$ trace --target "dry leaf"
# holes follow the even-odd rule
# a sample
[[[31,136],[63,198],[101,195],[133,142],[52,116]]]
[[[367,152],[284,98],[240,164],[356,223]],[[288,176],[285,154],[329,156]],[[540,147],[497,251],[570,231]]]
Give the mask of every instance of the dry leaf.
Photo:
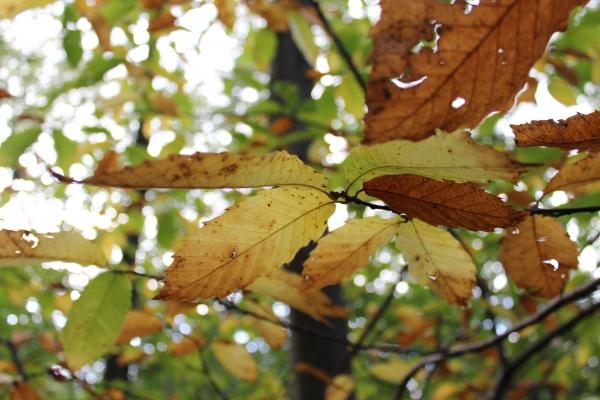
[[[596,111],[588,115],[578,114],[565,120],[553,121],[555,120],[534,121],[528,124],[512,125],[511,126],[515,133],[515,141],[518,146],[549,146],[558,147],[567,150],[600,150],[600,111]]]
[[[497,151],[488,146],[478,144],[471,139],[468,133],[460,131],[450,134],[441,132],[425,140],[418,142],[399,140],[386,143],[368,146],[358,146],[352,149],[348,157],[342,165],[345,176],[349,180],[348,191],[352,193],[362,187],[362,183],[379,176],[405,174],[414,174],[439,180],[444,179],[457,182],[487,182],[491,180],[501,180],[516,181],[524,167],[513,161],[507,153]]]
[[[236,19],[236,6],[237,0],[215,0],[215,6],[218,12],[218,18],[227,28],[232,29],[235,23]]]
[[[254,359],[243,346],[233,342],[222,340],[216,340],[211,343],[211,347],[216,358],[223,367],[227,371],[233,376],[238,379],[246,381],[256,381],[258,378],[258,367],[256,362]]]
[[[92,177],[85,179],[83,183],[96,185],[129,188],[243,188],[290,185],[308,186],[323,190],[327,189],[327,178],[303,163],[295,156],[283,151],[279,151],[261,156],[230,153],[196,153],[192,155],[173,155],[161,160],[148,160],[137,166],[128,166],[120,169],[114,165],[116,161],[111,159],[110,168],[103,168],[104,160]]]
[[[177,18],[169,11],[167,11],[152,17],[149,22],[148,31],[150,33],[155,33],[167,29],[173,28],[175,22]]]
[[[470,128],[478,125],[483,118],[494,111],[505,111],[513,104],[515,95],[526,83],[530,69],[542,55],[552,34],[565,28],[574,6],[586,4],[587,0],[483,0],[479,2],[440,2],[436,0],[381,0],[381,19],[373,29],[374,47],[371,57],[373,67],[368,84],[367,101],[369,112],[365,118],[366,141],[381,142],[397,138],[419,140],[431,135],[437,127],[449,131],[462,127]]]
[[[22,230],[16,231],[0,230],[0,266],[22,266],[51,261],[61,261],[78,263],[84,265],[95,265],[102,266],[107,263],[107,259],[99,246],[74,232],[38,233]]]
[[[452,304],[465,305],[472,296],[472,290],[476,285],[475,267],[471,258],[459,242],[449,233],[443,229],[432,226],[417,219],[413,220],[400,226],[398,234],[397,245],[402,251],[408,263],[411,276],[419,283],[430,288],[442,297]]]
[[[246,303],[247,310],[267,320],[264,320],[253,317],[249,318],[249,324],[255,328],[257,332],[267,343],[272,349],[280,349],[288,338],[287,330],[278,324],[279,320],[275,315],[270,307],[264,304],[260,304],[252,301]]]
[[[187,355],[196,351],[204,346],[204,339],[196,337],[185,336],[178,342],[174,342],[169,346],[169,350],[170,354],[174,357],[181,357]]]
[[[325,400],[346,400],[353,393],[355,384],[353,379],[350,375],[342,374],[334,377],[331,381],[326,388],[325,393]]]
[[[37,392],[27,383],[23,382],[15,382],[9,396],[10,400],[37,400],[41,399]]]
[[[470,183],[458,183],[447,181],[439,181],[415,175],[389,175],[376,178],[363,184],[365,191],[368,195],[381,199],[396,212],[404,213],[413,218],[417,218],[433,225],[444,225],[450,227],[463,227],[471,230],[492,231],[497,227],[507,227],[516,225],[524,219],[527,213],[517,211],[497,197]]]
[[[557,190],[569,191],[578,194],[599,189],[600,184],[600,153],[595,153],[573,164],[567,164],[551,179],[544,191],[545,195]]]
[[[0,18],[12,18],[21,12],[28,9],[40,7],[47,5],[54,2],[56,0],[2,0],[0,3]]]
[[[158,298],[190,301],[200,298],[222,297],[247,286],[260,276],[272,274],[282,265],[292,260],[298,250],[310,242],[318,239],[325,230],[327,220],[335,208],[329,196],[317,190],[298,187],[289,187],[263,191],[230,208],[221,216],[207,223],[196,233],[184,241],[182,247],[174,254],[174,261],[167,271],[164,285]]]
[[[162,93],[154,91],[148,94],[148,99],[153,108],[161,114],[176,117],[179,115],[177,105],[173,99],[169,97]]]
[[[163,329],[163,322],[157,317],[148,312],[140,310],[130,310],[127,314],[119,336],[116,342],[117,345],[125,344],[135,337],[143,337],[154,333],[159,332]]]
[[[252,292],[258,294],[267,295],[275,299],[286,303],[292,307],[297,309],[317,320],[321,321],[327,317],[334,317],[341,318],[346,316],[345,308],[335,305],[324,292],[316,291],[304,291],[304,282],[300,275],[282,270],[278,270],[268,277],[261,277],[255,280],[247,289]]]
[[[399,358],[392,358],[382,362],[377,363],[368,367],[368,372],[377,379],[392,384],[399,384],[403,381],[413,365],[413,363]]]
[[[559,221],[553,218],[540,216],[531,216],[513,230],[507,230],[501,241],[500,252],[500,258],[508,275],[519,287],[530,290],[541,297],[550,298],[559,294],[567,278],[568,271],[577,267],[578,263],[577,257],[578,253],[576,245],[569,238]]]
[[[391,240],[402,221],[396,218],[387,220],[377,217],[359,219],[352,219],[340,228],[331,232],[318,241],[317,247],[313,250],[304,265],[302,273],[306,288],[317,289],[337,283],[350,276],[356,270],[368,265],[369,257],[375,253],[377,249]]]
[[[280,0],[276,2],[269,0],[244,0],[244,2],[250,11],[264,18],[270,28],[276,32],[287,32],[289,28],[287,18],[287,13],[291,5],[289,0]]]

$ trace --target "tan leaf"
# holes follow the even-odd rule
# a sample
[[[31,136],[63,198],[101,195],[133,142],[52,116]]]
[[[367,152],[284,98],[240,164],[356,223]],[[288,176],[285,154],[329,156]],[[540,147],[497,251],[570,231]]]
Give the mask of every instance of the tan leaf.
[[[71,232],[46,233],[42,234],[23,230],[16,231],[0,230],[0,266],[19,266],[35,264],[51,261],[57,261],[72,262],[87,265],[91,264],[101,266],[106,264],[107,260],[100,247],[93,242],[86,239],[77,233]]]
[[[303,163],[295,156],[283,151],[280,151],[261,156],[230,153],[198,153],[191,155],[172,155],[166,159],[158,160],[149,160],[137,166],[128,166],[121,169],[116,168],[114,159],[109,163],[110,168],[104,168],[102,163],[92,177],[85,179],[82,183],[116,187],[135,188],[247,188],[269,186],[296,185],[313,187],[322,190],[327,190],[327,181],[326,177]]]
[[[131,310],[126,315],[124,324],[122,328],[119,336],[117,339],[116,344],[120,345],[128,342],[133,338],[146,336],[154,333],[159,332],[163,329],[163,323],[158,317],[146,311],[138,310]]]
[[[343,374],[335,376],[326,388],[325,393],[325,400],[345,400],[353,393],[355,384],[353,378],[349,375]]]
[[[268,306],[264,304],[260,304],[256,302],[247,302],[246,304],[247,310],[267,320],[264,320],[251,316],[249,322],[256,330],[259,335],[265,340],[272,349],[280,349],[288,338],[287,330],[283,328],[278,324],[279,320]]]
[[[297,309],[317,320],[322,320],[326,317],[343,317],[347,314],[343,307],[337,306],[323,293],[319,291],[304,292],[304,282],[300,275],[282,270],[274,272],[270,277],[261,277],[255,280],[248,288],[249,291],[258,294],[267,295],[275,299],[286,303],[292,307]]]
[[[500,258],[508,275],[519,287],[530,290],[541,297],[548,298],[558,295],[565,283],[569,270],[577,267],[578,263],[577,257],[578,253],[576,245],[569,238],[559,221],[553,218],[540,216],[533,216],[528,218],[514,229],[506,231],[501,241],[500,252]]]
[[[173,28],[177,18],[169,11],[164,12],[152,17],[149,22],[148,31],[150,33],[154,33],[165,30]]]
[[[587,0],[483,0],[476,5],[472,2],[440,2],[436,0],[381,0],[381,18],[370,34],[375,41],[371,58],[373,66],[368,85],[367,100],[369,111],[365,119],[366,141],[381,142],[396,138],[419,140],[431,135],[436,128],[452,131],[460,127],[475,127],[487,115],[494,111],[505,111],[513,104],[515,95],[526,83],[530,69],[542,55],[552,34],[565,28],[574,6],[586,4]],[[425,45],[434,41],[431,49]]]
[[[596,111],[588,115],[578,114],[565,120],[553,121],[555,120],[534,121],[528,124],[510,125],[514,131],[516,144],[523,147],[530,146],[549,146],[558,147],[567,150],[600,150],[600,111]]]
[[[233,342],[222,340],[216,340],[211,343],[211,347],[216,358],[223,367],[227,371],[233,376],[238,379],[246,381],[256,381],[258,378],[258,367],[256,362],[254,359],[243,346]]]
[[[527,213],[517,211],[497,197],[470,183],[458,183],[447,181],[439,181],[415,175],[389,175],[376,178],[365,183],[363,187],[368,195],[381,199],[396,212],[404,213],[413,218],[419,219],[433,225],[444,225],[450,227],[462,227],[473,230],[492,231],[497,227],[503,227],[514,226],[524,219]]]
[[[377,249],[390,241],[395,234],[402,220],[396,218],[387,220],[377,217],[371,217],[362,219],[352,219],[340,228],[333,231],[319,240],[317,246],[311,253],[304,265],[302,274],[307,288],[319,289],[326,286],[337,283],[350,276],[356,270],[368,265],[369,257],[375,253]]]
[[[573,164],[567,164],[551,179],[544,191],[545,194],[558,190],[568,191],[576,193],[581,193],[600,188],[600,153],[595,153]]]
[[[204,339],[196,337],[185,336],[178,342],[174,342],[169,346],[169,350],[170,354],[174,357],[181,357],[192,353],[196,351],[204,346]]]
[[[23,382],[15,382],[9,396],[10,400],[37,400],[41,399],[37,392],[27,383]]]
[[[154,91],[148,94],[148,99],[153,108],[157,110],[161,114],[177,117],[179,114],[175,101],[171,98],[162,93]]]
[[[236,19],[236,5],[237,1],[233,0],[215,0],[215,6],[218,12],[218,18],[227,28],[232,29],[235,23]]]
[[[174,254],[174,261],[167,271],[164,285],[158,298],[189,301],[199,298],[224,297],[237,289],[244,288],[260,276],[271,275],[282,265],[292,260],[298,250],[310,242],[318,239],[324,232],[327,220],[335,208],[329,196],[317,190],[298,187],[287,187],[263,191],[230,208],[221,216],[207,223],[196,233],[184,241],[182,247]]]
[[[2,0],[0,3],[0,18],[12,18],[21,12],[28,9],[40,7],[47,5],[54,2],[56,0]]]
[[[404,380],[414,363],[398,358],[392,358],[382,362],[377,363],[368,367],[368,372],[377,379],[392,384],[399,384]]]
[[[452,304],[464,305],[471,297],[476,282],[475,267],[471,258],[459,242],[449,233],[443,229],[432,226],[417,219],[413,220],[400,226],[398,235],[397,244],[402,251],[408,263],[411,276],[419,283],[428,287]]]
[[[362,183],[379,176],[405,174],[413,174],[439,180],[445,179],[457,182],[476,182],[480,183],[496,180],[516,181],[524,167],[512,160],[508,154],[474,142],[467,133],[462,131],[450,134],[441,132],[425,140],[418,142],[413,142],[406,140],[398,140],[386,143],[367,146],[358,146],[352,149],[348,157],[342,165],[345,176],[350,182],[347,190],[352,193],[362,187]]]

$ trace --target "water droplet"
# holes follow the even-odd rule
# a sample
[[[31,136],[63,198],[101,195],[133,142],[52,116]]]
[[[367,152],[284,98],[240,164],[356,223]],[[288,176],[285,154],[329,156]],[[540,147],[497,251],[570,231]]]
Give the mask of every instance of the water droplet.
[[[411,81],[403,81],[404,75],[402,75],[394,79],[392,77],[391,82],[401,89],[407,89],[415,87],[423,83],[428,77],[429,76],[424,76],[419,79]]]
[[[452,102],[451,105],[453,109],[458,109],[465,105],[466,103],[466,99],[462,97],[458,96],[460,97],[456,97]]]

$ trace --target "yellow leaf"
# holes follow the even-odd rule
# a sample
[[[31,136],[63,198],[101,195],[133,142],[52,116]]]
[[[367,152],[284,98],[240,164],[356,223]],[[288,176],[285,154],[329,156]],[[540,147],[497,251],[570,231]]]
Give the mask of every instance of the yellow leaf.
[[[0,230],[0,266],[19,266],[35,264],[51,261],[61,261],[78,263],[84,265],[95,265],[102,266],[107,263],[106,257],[99,246],[74,232],[45,233],[41,234],[23,230],[16,231]]]
[[[519,287],[531,290],[536,294],[545,298],[549,298],[559,294],[567,278],[568,271],[578,267],[578,252],[575,243],[571,241],[559,221],[553,218],[540,216],[531,216],[512,230],[507,230],[501,241],[500,250],[500,258],[508,275]]]
[[[234,0],[215,0],[215,6],[218,12],[218,18],[227,28],[232,29],[235,23],[236,19],[236,13],[235,11],[237,2]]]
[[[567,164],[550,181],[544,191],[545,195],[557,190],[569,191],[579,194],[597,190],[600,186],[600,153],[595,153],[573,164]]]
[[[157,317],[145,311],[139,310],[130,310],[127,314],[119,336],[116,342],[118,345],[126,343],[133,338],[146,336],[161,331],[163,327],[162,321]]]
[[[334,210],[333,202],[327,195],[317,190],[298,187],[287,187],[263,191],[230,208],[221,216],[209,222],[195,234],[185,240],[182,246],[175,254],[173,263],[167,271],[164,285],[158,297],[165,299],[190,300],[225,296],[237,289],[244,288],[260,276],[271,275],[282,265],[292,260],[298,250],[310,242],[318,239],[324,232],[327,220]]]
[[[398,384],[402,382],[412,367],[414,363],[397,358],[391,358],[386,361],[374,364],[368,368],[369,373],[379,380],[394,384]]]
[[[242,345],[228,341],[222,340],[219,340],[212,342],[211,347],[216,358],[223,367],[227,371],[233,376],[238,379],[246,381],[256,381],[258,378],[258,367],[254,359]]]
[[[191,155],[171,155],[167,159],[157,160],[148,160],[138,166],[130,166],[120,169],[112,167],[108,170],[99,167],[92,177],[85,179],[83,183],[98,185],[129,188],[245,188],[271,186],[296,185],[312,187],[321,190],[327,190],[327,181],[326,177],[303,163],[299,158],[284,151],[279,151],[261,156],[243,155],[232,153],[198,153]]]
[[[348,277],[357,269],[367,266],[370,257],[375,253],[377,249],[391,240],[402,222],[399,218],[389,219],[384,219],[377,217],[372,217],[361,219],[352,219],[340,228],[333,231],[321,239],[305,263],[302,274],[306,281],[305,286],[318,289],[339,282]]]
[[[411,276],[419,283],[430,288],[450,303],[464,305],[471,297],[476,282],[475,267],[471,258],[461,245],[451,234],[444,230],[427,224],[417,219],[413,220],[400,226],[397,244],[402,250],[408,263]]]
[[[273,349],[280,349],[287,339],[288,335],[287,330],[276,323],[280,320],[274,315],[272,310],[266,305],[253,302],[247,302],[246,304],[247,310],[267,320],[264,320],[253,317],[249,317],[249,323],[255,328],[258,333],[268,344]]]
[[[308,292],[304,290],[304,283],[300,275],[282,270],[274,272],[270,277],[261,277],[255,280],[247,289],[254,293],[270,296],[275,299],[283,302],[299,310],[317,320],[322,320],[326,317],[345,317],[346,311],[341,307],[336,305],[323,293],[319,291],[314,291]]]
[[[333,379],[328,385],[325,391],[325,400],[345,400],[351,395],[354,390],[354,383],[353,378],[349,375],[341,374],[343,375],[336,375]]]
[[[472,140],[466,132],[460,132],[450,133],[439,132],[434,136],[419,142],[400,140],[369,146],[356,146],[342,165],[346,178],[351,182],[348,186],[348,191],[352,192],[362,187],[362,183],[377,177],[385,175],[411,174],[419,175],[438,180],[444,179],[457,182],[486,182],[492,180],[506,180],[513,181],[517,179],[523,167],[512,160],[507,153],[497,151],[488,146],[478,144]]]
[[[0,18],[12,18],[21,12],[28,9],[40,7],[47,5],[54,2],[56,0],[2,0],[0,3]]]

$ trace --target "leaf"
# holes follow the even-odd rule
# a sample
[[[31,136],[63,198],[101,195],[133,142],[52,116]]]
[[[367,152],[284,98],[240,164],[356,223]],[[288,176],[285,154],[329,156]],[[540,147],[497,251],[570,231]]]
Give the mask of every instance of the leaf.
[[[515,140],[517,145],[525,147],[530,146],[549,146],[558,147],[567,150],[600,150],[600,111],[596,111],[588,115],[578,114],[565,120],[553,121],[555,120],[534,121],[528,124],[512,125],[511,126],[515,133]]]
[[[185,336],[179,342],[171,344],[169,352],[174,357],[181,357],[195,352],[204,346],[204,338]]]
[[[411,276],[419,283],[428,287],[452,304],[465,305],[472,295],[472,290],[476,284],[475,267],[471,258],[462,246],[451,234],[444,230],[427,224],[417,219],[401,225],[398,234],[397,245],[402,251],[408,263]]]
[[[595,153],[573,164],[567,164],[552,178],[544,190],[544,195],[558,190],[569,191],[579,193],[597,189],[600,178],[600,153]]]
[[[257,332],[267,343],[272,349],[280,349],[288,338],[288,334],[286,329],[279,325],[279,320],[267,305],[251,301],[246,303],[247,310],[265,319],[263,320],[252,316],[247,321],[255,328]]]
[[[485,182],[496,179],[514,181],[518,179],[519,173],[525,168],[512,160],[507,153],[497,151],[487,146],[478,144],[472,140],[466,132],[458,132],[451,134],[440,132],[434,136],[419,142],[400,140],[368,146],[358,146],[353,149],[342,165],[346,178],[351,182],[348,186],[348,190],[362,187],[362,182],[384,175],[411,174],[419,175],[438,180],[445,179],[458,182]]]
[[[163,327],[162,321],[157,317],[146,311],[138,310],[132,310],[127,313],[122,329],[115,343],[119,345],[127,343],[134,337],[141,337],[150,335],[154,333],[162,331]]]
[[[520,287],[529,290],[544,298],[550,298],[559,294],[566,280],[569,269],[577,268],[578,262],[578,253],[576,245],[569,238],[559,221],[555,219],[536,215],[529,217],[514,229],[505,231],[500,247],[500,259],[508,276]]]
[[[54,261],[74,262],[84,265],[106,265],[108,261],[99,246],[74,232],[49,233],[41,234],[23,230],[16,231],[6,230],[0,230],[0,266],[20,266],[38,264],[43,262]]]
[[[414,364],[410,362],[399,358],[390,358],[388,360],[371,365],[367,371],[377,379],[392,384],[401,384]]]
[[[311,65],[315,65],[318,56],[321,51],[315,42],[310,23],[299,12],[293,11],[289,11],[287,15],[287,20],[290,32],[294,42],[298,47],[307,62]]]
[[[396,212],[404,213],[413,218],[417,218],[432,225],[444,225],[450,227],[462,227],[473,230],[492,231],[497,227],[506,227],[516,225],[524,219],[527,213],[517,211],[497,197],[470,183],[458,183],[447,181],[438,181],[415,175],[390,175],[376,178],[363,184],[365,191],[368,195],[381,199]]]
[[[62,41],[69,65],[73,68],[76,68],[79,64],[82,58],[83,54],[83,50],[81,42],[82,38],[81,30],[77,29],[66,29]]]
[[[328,234],[318,241],[317,246],[311,253],[304,265],[302,274],[305,280],[305,286],[315,290],[326,286],[337,283],[350,276],[357,269],[368,265],[369,257],[375,253],[377,249],[390,241],[403,221],[397,218],[391,219],[384,219],[377,217],[371,217],[360,219],[352,219],[344,225]]]
[[[515,95],[522,89],[528,78],[529,70],[542,55],[552,34],[565,28],[573,7],[585,4],[587,0],[565,0],[557,2],[553,0],[510,0],[442,3],[435,0],[381,0],[381,18],[371,32],[375,44],[371,57],[373,66],[368,85],[367,100],[369,111],[365,119],[366,142],[381,142],[397,138],[419,140],[433,134],[436,128],[451,131],[461,127],[471,128],[478,125],[485,116],[495,111],[505,111],[513,104]]]
[[[111,153],[111,168],[98,168],[92,177],[86,179],[82,182],[89,184],[131,188],[241,188],[290,185],[308,186],[321,190],[327,190],[327,178],[303,163],[295,156],[283,151],[279,151],[262,156],[248,155],[241,155],[233,153],[196,153],[192,155],[172,155],[162,160],[148,160],[137,166],[130,166],[119,169],[116,165],[115,154]]]
[[[38,400],[42,398],[38,394],[28,383],[24,382],[15,382],[10,392],[9,396],[10,400]]]
[[[59,130],[53,130],[53,138],[55,146],[55,150],[57,154],[57,163],[60,168],[64,171],[68,171],[69,167],[74,163],[77,158],[77,142],[70,139],[66,136]]]
[[[69,313],[67,322],[62,335],[62,340],[66,360],[71,370],[76,370],[103,355],[115,342],[118,336],[126,315],[131,306],[131,283],[128,277],[108,272],[99,275],[88,284],[78,300],[74,304]]]
[[[215,6],[218,12],[218,18],[227,28],[232,29],[235,23],[236,19],[236,10],[235,12],[236,4],[236,0],[215,0]]]
[[[256,362],[254,359],[243,346],[233,342],[222,340],[217,340],[211,343],[211,347],[216,358],[226,371],[236,378],[242,380],[252,382],[258,380],[258,367]]]
[[[36,142],[42,130],[38,127],[33,127],[31,128],[27,128],[20,132],[13,132],[0,146],[0,166],[2,166],[14,168],[17,164],[19,158],[27,149],[31,145]]]
[[[346,312],[344,308],[334,304],[327,295],[319,291],[305,291],[304,282],[301,276],[297,274],[283,270],[279,270],[268,277],[261,277],[255,280],[247,289],[252,292],[257,294],[266,295],[283,302],[296,309],[310,316],[315,320],[322,321],[327,317],[335,317],[340,318],[346,316]]]
[[[335,376],[326,388],[325,393],[325,400],[344,400],[348,399],[353,392],[355,384],[353,379],[350,375],[344,374],[339,375]]]
[[[310,242],[318,239],[324,232],[327,220],[335,208],[329,196],[317,190],[297,187],[289,187],[263,191],[230,208],[221,216],[207,223],[195,234],[184,241],[182,247],[174,254],[174,262],[169,268],[159,298],[167,299],[188,300],[226,296],[235,290],[244,288],[260,276],[270,275],[276,271],[278,267],[292,260],[298,250]]]
[[[0,3],[0,18],[12,18],[21,12],[33,8],[42,7],[49,4],[54,2],[56,0],[2,0]]]

